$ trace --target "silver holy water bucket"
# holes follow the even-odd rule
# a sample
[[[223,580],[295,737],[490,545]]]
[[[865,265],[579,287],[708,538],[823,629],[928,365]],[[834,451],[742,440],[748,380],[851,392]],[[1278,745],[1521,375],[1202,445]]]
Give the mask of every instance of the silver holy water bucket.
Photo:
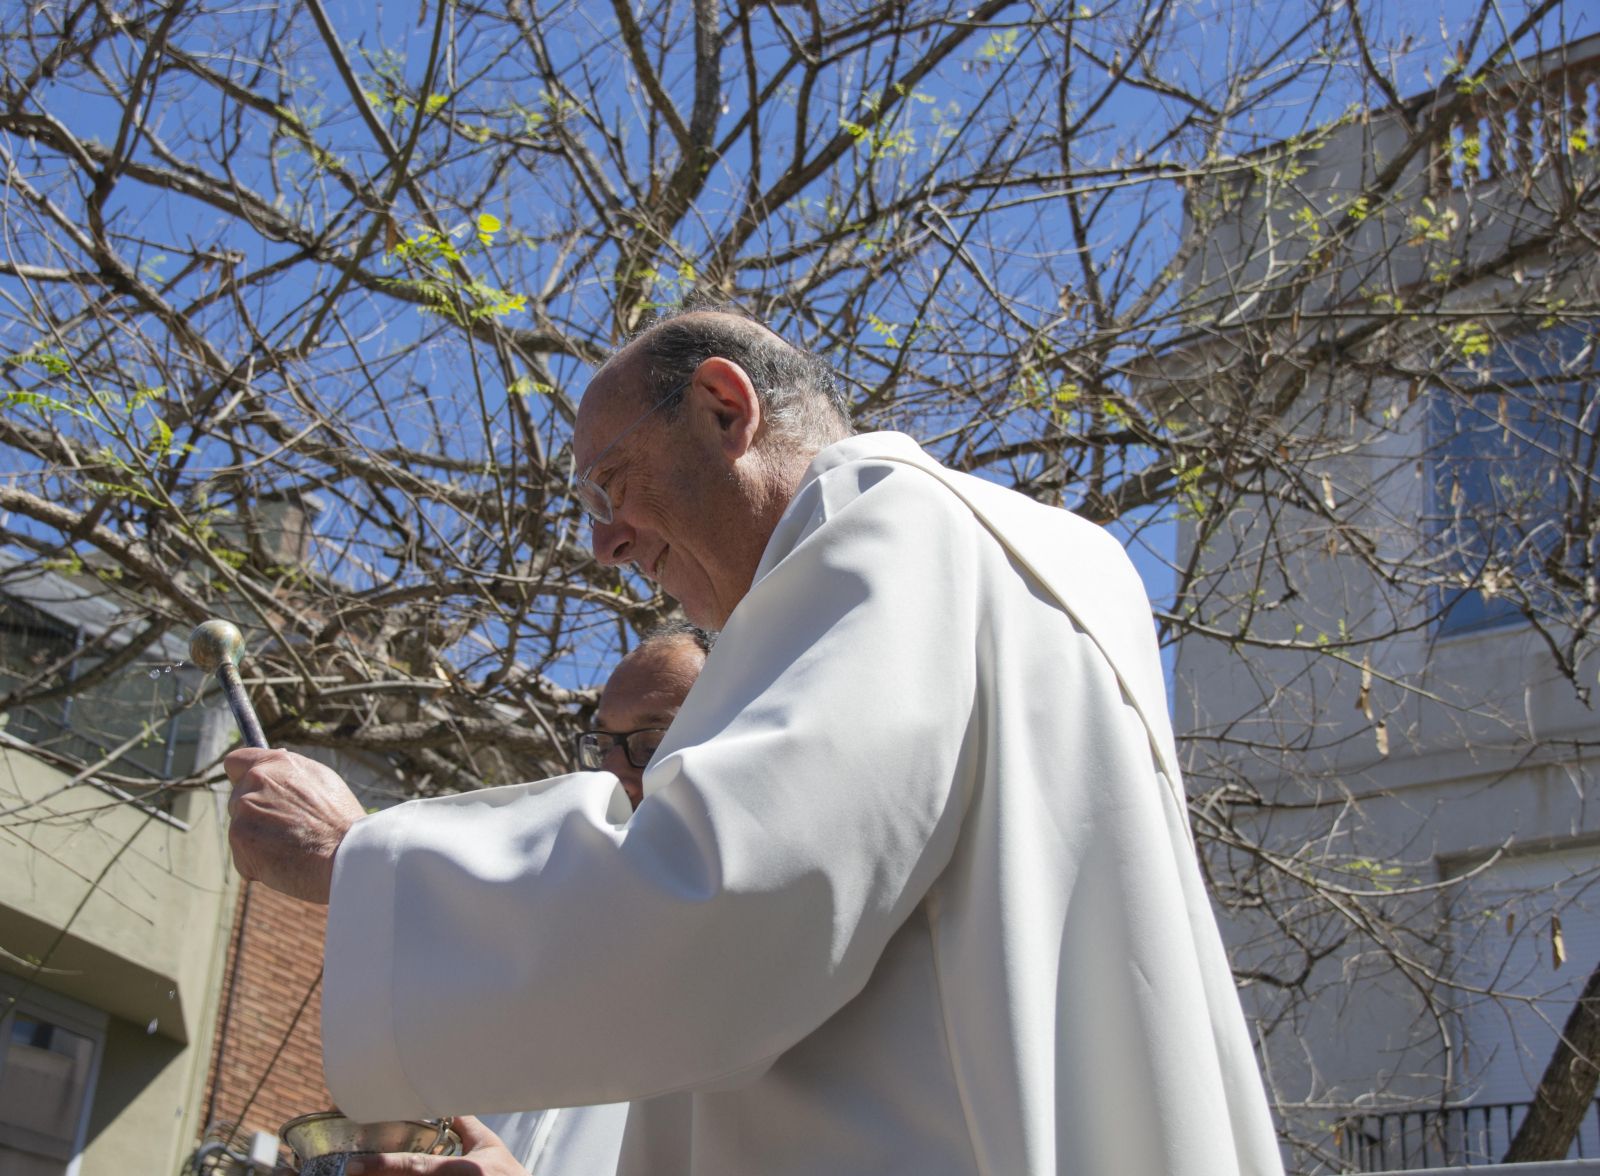
[[[297,1172],[302,1176],[344,1176],[348,1159],[353,1156],[395,1152],[409,1152],[440,1156],[460,1155],[460,1140],[449,1127],[450,1119],[390,1121],[363,1124],[354,1122],[337,1111],[323,1111],[300,1116],[284,1123],[279,1135],[294,1153]]]

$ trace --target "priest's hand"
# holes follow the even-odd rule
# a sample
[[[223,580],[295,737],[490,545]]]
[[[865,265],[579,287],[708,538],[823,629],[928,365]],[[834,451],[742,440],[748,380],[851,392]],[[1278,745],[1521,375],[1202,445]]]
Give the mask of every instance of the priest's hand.
[[[418,1154],[393,1154],[360,1157],[349,1161],[346,1170],[348,1176],[529,1176],[528,1172],[516,1159],[499,1138],[476,1118],[462,1115],[454,1120],[454,1129],[462,1141],[465,1155],[457,1158],[430,1157]]]
[[[329,901],[334,855],[350,826],[364,815],[364,810],[341,778],[324,764],[284,750],[239,748],[225,756],[224,767],[232,784],[229,838],[235,865],[245,879],[256,880],[293,897],[323,905]]]

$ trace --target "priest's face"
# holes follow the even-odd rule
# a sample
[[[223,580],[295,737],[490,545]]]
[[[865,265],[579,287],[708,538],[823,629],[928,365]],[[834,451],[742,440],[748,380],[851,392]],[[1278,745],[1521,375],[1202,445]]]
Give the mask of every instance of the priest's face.
[[[594,721],[595,729],[622,736],[632,732],[650,732],[636,741],[636,753],[644,746],[654,746],[670,725],[704,665],[706,656],[692,636],[663,637],[633,651],[617,665],[603,691]],[[617,776],[634,809],[641,802],[644,767],[634,765],[620,741],[607,752],[603,766]]]
[[[761,463],[752,447],[760,416],[746,420],[740,405],[727,403],[730,393],[716,386],[732,371],[742,380],[743,371],[721,359],[708,361],[683,392],[682,402],[674,409],[658,409],[660,390],[650,389],[626,350],[598,373],[582,399],[574,429],[574,464],[608,499],[610,519],[593,518],[593,550],[600,562],[613,566],[630,563],[679,602],[689,619],[705,628],[721,628],[750,585],[776,517],[763,512],[758,476]]]

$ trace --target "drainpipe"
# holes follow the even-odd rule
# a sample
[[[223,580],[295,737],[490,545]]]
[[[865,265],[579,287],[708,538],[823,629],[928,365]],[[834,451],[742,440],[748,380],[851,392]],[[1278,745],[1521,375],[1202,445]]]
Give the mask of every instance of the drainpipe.
[[[235,1001],[238,976],[240,971],[245,943],[245,934],[252,896],[253,882],[246,880],[243,885],[233,952],[233,961],[226,983],[226,998],[218,1031],[215,1070],[208,1097],[203,1130],[208,1129],[215,1120],[214,1115],[222,1071],[228,1030]]]

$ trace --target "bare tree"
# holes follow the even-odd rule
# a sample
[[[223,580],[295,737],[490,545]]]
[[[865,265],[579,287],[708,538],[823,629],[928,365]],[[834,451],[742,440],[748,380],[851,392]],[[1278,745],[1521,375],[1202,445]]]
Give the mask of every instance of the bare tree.
[[[1195,817],[1218,903],[1248,928],[1236,961],[1269,1036],[1296,1034],[1302,1011],[1342,983],[1351,957],[1408,985],[1439,1044],[1438,1089],[1450,1084],[1451,951],[1437,925],[1438,881],[1363,851],[1343,749],[1399,750],[1407,706],[1438,693],[1423,662],[1395,655],[1460,608],[1509,609],[1528,621],[1577,698],[1600,604],[1595,531],[1593,70],[1560,54],[1572,15],[1556,0],[1513,11],[1486,3],[1444,31],[1357,1],[1199,9],[1170,0],[827,6],[815,0],[634,5],[442,3],[364,27],[319,0],[250,10],[199,0],[14,5],[0,21],[4,411],[6,581],[53,570],[110,602],[121,621],[95,665],[58,657],[11,675],[2,704],[15,714],[126,674],[170,635],[220,611],[251,633],[253,690],[272,741],[383,756],[403,794],[456,790],[559,771],[600,671],[671,605],[635,575],[595,564],[568,488],[570,420],[587,372],[659,308],[689,298],[736,301],[830,360],[852,390],[859,425],[910,429],[941,459],[1080,512],[1159,554],[1184,535],[1160,618],[1164,642],[1274,668],[1243,712],[1184,720]],[[1495,741],[1507,728],[1497,698],[1449,697],[1462,740]],[[1353,458],[1388,452],[1384,477],[1352,476]],[[1318,1106],[1326,1092],[1281,1089],[1278,1101]],[[81,772],[94,757],[45,747]],[[1498,450],[1447,440],[1498,435]],[[1361,584],[1337,601],[1311,588]]]
[[[1600,967],[1590,977],[1563,1028],[1561,1040],[1541,1079],[1530,1111],[1504,1156],[1506,1164],[1565,1158],[1585,1114],[1593,1103],[1600,1072],[1594,1061],[1600,1054],[1600,1019],[1595,1010],[1600,1001]]]

